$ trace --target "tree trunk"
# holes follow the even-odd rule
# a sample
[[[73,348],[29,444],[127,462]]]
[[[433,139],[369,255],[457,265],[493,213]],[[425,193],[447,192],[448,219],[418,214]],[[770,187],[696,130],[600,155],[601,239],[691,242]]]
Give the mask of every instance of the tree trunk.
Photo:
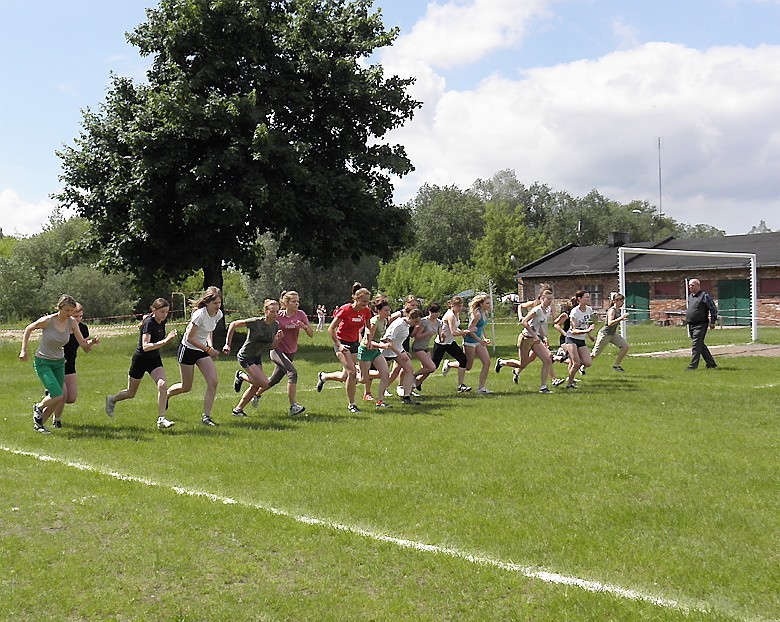
[[[209,258],[203,265],[204,281],[204,289],[210,286],[215,286],[222,289],[223,285],[223,281],[222,264],[221,259],[213,259]],[[213,344],[216,350],[221,350],[225,343],[227,330],[224,316],[218,324],[213,333]],[[223,313],[226,313],[224,306],[225,295],[223,291]]]

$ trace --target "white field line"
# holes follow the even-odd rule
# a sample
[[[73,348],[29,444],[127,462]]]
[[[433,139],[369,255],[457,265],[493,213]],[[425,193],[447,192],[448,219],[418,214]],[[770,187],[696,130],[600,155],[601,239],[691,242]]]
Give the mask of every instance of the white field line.
[[[389,543],[404,548],[448,556],[481,566],[492,567],[520,574],[528,578],[539,580],[547,583],[577,587],[585,591],[604,593],[624,599],[646,602],[661,607],[688,613],[693,611],[705,613],[714,611],[715,606],[704,602],[697,602],[687,599],[683,602],[612,584],[568,576],[535,567],[513,563],[465,552],[458,549],[420,542],[371,531],[358,527],[293,513],[285,510],[250,501],[244,501],[216,494],[158,482],[148,479],[125,474],[95,466],[28,451],[0,446],[0,450],[14,455],[28,457],[44,462],[51,462],[86,472],[110,477],[122,481],[135,483],[170,491],[180,495],[202,498],[219,503],[252,508],[301,523],[354,534],[374,541]],[[719,612],[732,618],[753,622],[766,622],[759,618],[740,618],[729,612]]]

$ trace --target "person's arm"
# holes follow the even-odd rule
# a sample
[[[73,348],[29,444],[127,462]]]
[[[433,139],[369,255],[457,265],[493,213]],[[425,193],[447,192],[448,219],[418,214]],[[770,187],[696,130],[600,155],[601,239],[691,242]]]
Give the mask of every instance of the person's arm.
[[[21,361],[27,361],[27,348],[32,331],[45,328],[48,325],[50,317],[44,316],[34,322],[30,323],[24,330],[19,357]]]
[[[274,336],[274,337],[271,344],[270,343],[270,348],[271,350],[276,349],[277,346],[284,336],[284,332],[280,329],[279,329]]]
[[[70,323],[71,331],[74,336],[79,344],[84,350],[85,352],[89,352],[92,348],[93,344],[86,339],[82,334],[79,326],[79,322],[74,318],[70,317]]]
[[[160,349],[171,341],[177,337],[177,330],[173,329],[166,335],[166,337],[160,341],[156,342],[151,342],[151,334],[145,331],[142,336],[142,348],[143,352],[149,352]]]
[[[533,336],[535,343],[541,340],[540,336],[534,328],[533,329],[532,321],[537,312],[531,311],[522,318],[521,322],[526,330]]]
[[[708,309],[710,317],[710,327],[713,328],[716,324],[718,316],[717,307],[716,307],[712,298],[709,294],[705,292],[704,297],[704,301]]]
[[[309,323],[307,318],[306,322],[300,321],[299,322],[299,327],[303,329],[309,338],[313,338],[314,336],[314,330],[310,323]]]
[[[554,322],[553,326],[562,336],[566,337],[566,331],[562,327],[565,322],[568,318],[568,313],[561,313],[558,317]]]
[[[240,320],[236,320],[230,323],[227,332],[225,345],[223,347],[223,353],[229,354],[231,350],[232,339],[236,329],[242,327],[246,327],[247,319],[242,319]],[[189,333],[185,333],[185,340],[187,337]]]

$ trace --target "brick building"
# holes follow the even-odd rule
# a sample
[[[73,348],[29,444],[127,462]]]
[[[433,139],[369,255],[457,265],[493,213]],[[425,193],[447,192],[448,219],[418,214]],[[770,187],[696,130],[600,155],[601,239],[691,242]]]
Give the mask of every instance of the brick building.
[[[631,244],[627,234],[611,233],[608,245],[583,247],[568,244],[520,268],[517,273],[518,293],[523,301],[535,298],[542,282],[552,286],[556,303],[560,303],[581,289],[590,292],[592,305],[596,311],[607,308],[610,292],[618,291],[618,246],[683,250],[753,253],[757,256],[758,290],[758,320],[760,325],[780,325],[780,232],[772,233],[687,239],[668,238],[659,242]],[[723,325],[750,325],[750,278],[749,261],[741,259],[652,255],[629,255],[626,259],[626,306],[631,312],[632,321],[679,322],[686,307],[686,280],[698,277],[703,288],[715,298]]]

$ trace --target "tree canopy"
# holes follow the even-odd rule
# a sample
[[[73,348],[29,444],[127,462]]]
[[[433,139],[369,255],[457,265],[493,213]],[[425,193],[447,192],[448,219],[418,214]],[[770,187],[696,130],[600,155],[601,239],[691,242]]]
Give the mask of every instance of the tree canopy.
[[[405,243],[410,216],[406,210],[393,205],[390,175],[404,175],[413,168],[402,146],[385,144],[383,136],[409,119],[419,104],[405,93],[412,80],[384,76],[383,67],[365,62],[373,51],[394,41],[398,30],[385,30],[379,13],[371,13],[372,0],[161,0],[159,7],[147,10],[147,20],[127,36],[129,41],[154,60],[144,85],[127,78],[115,76],[99,112],[84,111],[82,130],[74,145],[61,150],[64,190],[56,197],[90,222],[89,246],[101,250],[103,265],[139,276],[179,278],[203,268],[205,284],[222,285],[222,267],[230,266],[255,275],[262,257],[261,234],[270,233],[279,241],[281,252],[291,251],[326,265],[345,257],[357,259],[366,252],[385,257]]]

